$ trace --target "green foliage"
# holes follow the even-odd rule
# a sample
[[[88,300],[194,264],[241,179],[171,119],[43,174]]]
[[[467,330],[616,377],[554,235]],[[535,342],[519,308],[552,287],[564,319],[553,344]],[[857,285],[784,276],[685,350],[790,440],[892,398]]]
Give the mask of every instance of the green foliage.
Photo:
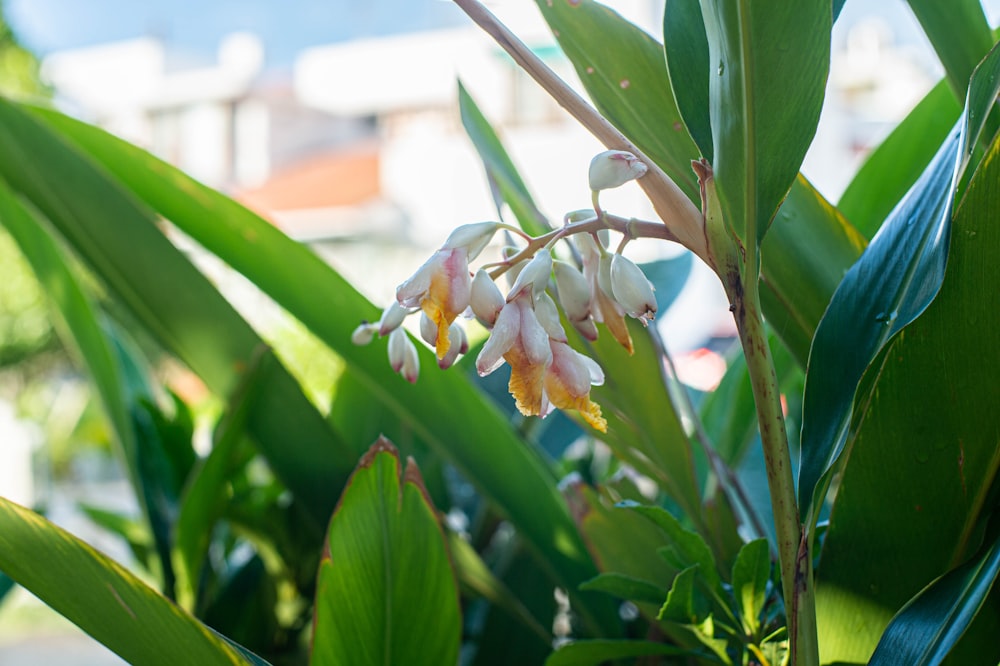
[[[1000,322],[984,286],[995,282],[1000,173],[993,107],[1000,84],[1000,49],[978,63],[992,43],[979,3],[911,2],[948,75],[873,153],[835,207],[797,171],[816,129],[829,67],[830,28],[844,2],[669,1],[663,18],[664,44],[592,0],[536,3],[599,111],[679,185],[681,201],[706,202],[710,223],[721,223],[735,251],[711,256],[730,297],[747,356],[733,358],[721,385],[695,405],[655,331],[628,321],[631,354],[603,329],[594,341],[561,320],[569,345],[601,366],[604,382],[589,393],[602,407],[608,433],[589,427],[571,411],[538,427],[469,367],[440,371],[421,345],[419,384],[404,383],[386,363],[384,340],[362,348],[351,341],[357,322],[377,320],[378,309],[332,268],[257,215],[132,145],[54,111],[0,100],[0,221],[40,284],[65,344],[88,372],[142,512],[132,517],[86,506],[90,519],[125,540],[152,586],[26,509],[0,501],[0,597],[15,580],[132,663],[349,663],[592,664],[629,661],[746,664],[843,662],[997,663],[997,439],[999,357],[991,336]],[[460,84],[461,121],[483,163],[499,217],[508,212],[539,249],[584,224],[612,226],[605,215],[564,227],[544,218],[495,128]],[[270,296],[324,360],[323,376],[288,370],[284,361],[309,355],[257,333],[170,238],[176,228]],[[190,407],[158,386],[157,356],[179,361],[202,380],[221,407],[207,456],[195,454]],[[15,326],[0,318],[0,363],[52,345],[31,281],[18,278],[0,288],[0,298],[28,314]],[[669,307],[692,265],[688,256],[644,266],[661,313]],[[672,225],[621,219],[623,241],[668,235]],[[787,443],[795,453],[799,416],[804,421],[796,507]],[[790,424],[783,457],[760,452],[784,426]],[[802,515],[806,536],[792,543],[769,523],[798,526]],[[10,53],[23,53],[0,29],[0,80]],[[768,328],[746,328],[758,295]],[[762,511],[764,477],[777,492],[770,512]],[[818,643],[810,625],[814,577]],[[968,100],[961,116],[953,92]]]

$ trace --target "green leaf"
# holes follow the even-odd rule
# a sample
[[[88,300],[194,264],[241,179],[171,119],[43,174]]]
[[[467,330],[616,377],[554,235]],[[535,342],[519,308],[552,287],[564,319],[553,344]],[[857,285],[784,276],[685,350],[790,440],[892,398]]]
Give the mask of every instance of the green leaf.
[[[709,47],[700,0],[669,0],[665,6],[663,23],[664,47],[671,85],[680,112],[688,130],[706,160],[711,163],[714,159],[709,94]]]
[[[888,626],[869,662],[870,666],[888,666],[902,662],[916,666],[939,664],[962,636],[985,601],[1000,571],[1000,534],[977,555],[977,557],[933,582],[898,612]]]
[[[910,7],[934,48],[944,67],[952,90],[960,97],[964,96],[972,73],[981,60],[990,50],[994,43],[992,32],[985,16],[981,0],[951,0],[945,3],[935,0],[908,0]]]
[[[242,564],[229,571],[222,582],[221,588],[201,615],[205,623],[216,631],[250,650],[263,651],[274,645],[279,629],[276,613],[277,597],[276,580],[270,576],[260,556],[255,554]]]
[[[957,98],[945,81],[940,81],[868,157],[840,198],[837,208],[865,238],[871,239],[892,210],[920,175],[944,141],[962,110]]]
[[[654,656],[700,656],[700,653],[670,645],[648,641],[630,640],[581,640],[564,644],[546,660],[545,666],[598,666],[609,661],[631,657]]]
[[[462,84],[459,82],[459,106],[463,127],[480,156],[485,168],[487,179],[493,193],[499,216],[502,201],[508,205],[524,231],[534,236],[542,235],[551,229],[551,225],[535,204],[527,188],[493,128]]]
[[[641,505],[633,502],[622,502],[619,506],[626,508],[647,518],[662,530],[679,561],[686,566],[699,565],[700,575],[706,582],[710,592],[721,591],[721,580],[711,551],[699,533],[684,528],[676,518],[662,507]]]
[[[161,596],[115,562],[36,514],[0,497],[0,569],[55,610],[130,663],[153,666],[185,663],[234,665],[245,663],[229,645],[206,627]]]
[[[1000,312],[985,285],[999,280],[996,257],[1000,241],[1000,227],[991,223],[1000,207],[1000,144],[995,142],[974,176],[954,217],[949,262],[940,293],[924,314],[898,336],[883,354],[883,362],[872,367],[865,376],[865,411],[858,417],[842,473],[817,573],[817,612],[823,661],[866,662],[892,616],[926,585],[972,555],[987,515],[993,510],[1000,463],[997,423],[991,416],[1000,402],[1000,352],[995,344],[995,332],[1000,326]],[[996,663],[1000,622],[994,612],[980,629],[974,624],[959,645],[988,663]]]
[[[744,628],[750,636],[756,635],[760,627],[759,618],[767,598],[767,583],[770,577],[771,563],[767,539],[758,539],[748,543],[740,550],[733,568],[732,577],[733,593],[739,605]]]
[[[699,189],[689,162],[698,156],[698,149],[686,131],[672,93],[661,46],[656,40],[609,8],[594,1],[554,2],[535,0],[537,5],[599,111],[666,172],[693,202],[699,201]],[[614,48],[595,48],[595,35],[600,35],[600,42]]]
[[[725,219],[749,250],[762,240],[778,207],[794,181],[818,123],[830,61],[830,35],[833,11],[829,0],[806,2],[751,2],[747,0],[702,0],[702,9],[709,46],[709,99],[715,157],[713,165]]]
[[[559,585],[574,595],[578,584],[597,574],[562,502],[551,473],[513,431],[504,417],[458,372],[438,371],[432,354],[421,348],[421,379],[416,387],[399,378],[386,363],[384,342],[360,348],[351,343],[351,333],[361,319],[376,320],[379,311],[320,258],[250,211],[135,147],[61,114],[37,110],[37,114],[79,145],[125,183],[133,193],[257,285],[342,357],[381,405],[411,427],[416,435],[455,465],[486,498],[496,503],[531,543]],[[289,418],[283,437],[322,459],[312,464],[307,476],[327,493],[319,506],[326,504],[330,488],[338,487],[340,475],[326,470],[333,466],[340,471],[346,443],[334,448],[315,445],[329,439],[303,432],[297,416],[281,405],[265,409],[277,387],[266,386],[259,409],[253,411],[249,424],[252,432],[259,432],[261,418]],[[595,600],[595,606],[574,605],[589,628],[614,634],[619,624],[613,606]],[[282,464],[309,461],[288,450],[274,453]],[[313,509],[318,505],[307,496],[308,505]]]
[[[612,572],[605,572],[592,579],[581,584],[580,588],[583,590],[604,592],[624,600],[640,601],[657,604],[661,603],[664,596],[664,590],[659,585],[623,574]]]
[[[428,664],[456,664],[462,633],[457,587],[442,529],[415,465],[409,462],[404,473],[396,450],[386,439],[379,439],[363,457],[345,489],[330,523],[325,552],[318,575],[313,644],[310,665],[321,666],[342,664],[373,665],[395,663],[416,657]]]
[[[107,174],[36,119],[9,102],[0,102],[0,177],[43,212],[69,244],[133,314],[167,348],[199,375],[213,392],[226,397],[238,385],[242,371],[263,342],[212,285],[157,228],[158,218]],[[347,477],[351,464],[346,450],[288,372],[276,363],[262,393],[260,408],[251,413],[250,428],[274,472],[309,505],[317,522],[325,521],[335,499],[330,485]],[[173,198],[190,200],[174,188],[162,187]],[[160,177],[146,166],[135,178]],[[119,168],[134,169],[134,165],[118,164]]]
[[[683,570],[677,574],[657,617],[659,620],[688,625],[696,624],[700,621],[695,608],[695,575],[699,565],[694,565]]]
[[[954,192],[1000,86],[1000,47],[991,52],[973,77],[962,125],[951,134],[925,172],[839,286],[817,330],[810,355],[804,398],[801,464],[798,489],[800,508],[804,516],[815,516],[826,492],[826,476],[845,446],[857,387],[867,367],[892,337],[920,315],[936,295],[942,281],[947,260]]]

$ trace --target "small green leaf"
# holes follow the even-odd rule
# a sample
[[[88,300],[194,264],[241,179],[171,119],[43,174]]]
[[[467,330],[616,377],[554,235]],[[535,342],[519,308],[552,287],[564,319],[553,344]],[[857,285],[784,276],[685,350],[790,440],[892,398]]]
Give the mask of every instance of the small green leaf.
[[[739,605],[745,630],[751,635],[756,635],[760,627],[759,618],[765,604],[767,595],[767,583],[770,575],[771,565],[769,549],[766,539],[758,539],[748,543],[740,550],[733,568],[732,577],[733,593]]]
[[[581,640],[564,644],[546,660],[545,666],[598,666],[614,660],[631,657],[654,656],[683,657],[688,656],[696,657],[702,655],[695,651],[655,642],[634,640]]]
[[[581,584],[580,589],[582,590],[603,592],[625,600],[639,601],[658,604],[662,601],[665,590],[656,584],[627,575],[613,572],[601,573],[594,578]]]
[[[674,551],[680,562],[687,566],[699,565],[701,577],[706,581],[711,592],[721,591],[721,579],[718,573],[712,552],[699,533],[684,528],[676,518],[662,507],[641,505],[633,502],[622,502],[619,506],[644,516],[663,530],[670,546]]]
[[[816,332],[810,355],[804,398],[801,463],[798,488],[800,509],[811,524],[825,497],[828,475],[845,445],[857,387],[868,366],[892,337],[919,316],[934,299],[943,280],[948,253],[954,193],[1000,87],[1000,48],[995,48],[974,74],[963,119],[939,150],[931,164],[841,283]]]
[[[313,643],[310,665],[319,666],[350,664],[374,666],[405,661],[418,656],[427,664],[457,664],[461,635],[461,620],[457,586],[441,526],[414,463],[408,462],[404,473],[395,447],[382,438],[369,449],[347,484],[330,523],[325,552],[318,575]]]
[[[902,663],[914,666],[929,666],[941,663],[961,637],[986,600],[1000,571],[1000,534],[972,560],[933,582],[909,602],[893,617],[869,662],[869,666],[889,666]]]
[[[55,610],[130,663],[154,666],[170,666],[178,664],[233,665],[246,663],[229,645],[206,627],[153,590],[115,562],[38,515],[0,497],[0,569]]]
[[[507,203],[524,231],[534,236],[541,235],[552,229],[550,224],[535,204],[526,186],[492,126],[460,81],[459,86],[459,105],[463,126],[483,162],[489,183],[493,192],[499,215],[502,201]]]
[[[702,10],[709,47],[709,100],[715,157],[713,165],[726,221],[748,249],[754,249],[765,234],[778,207],[794,181],[818,123],[830,61],[831,2],[827,0],[804,2],[751,2],[747,0],[702,0]]]
[[[695,610],[695,575],[699,565],[693,565],[677,574],[656,619],[687,625],[696,624],[700,621]]]

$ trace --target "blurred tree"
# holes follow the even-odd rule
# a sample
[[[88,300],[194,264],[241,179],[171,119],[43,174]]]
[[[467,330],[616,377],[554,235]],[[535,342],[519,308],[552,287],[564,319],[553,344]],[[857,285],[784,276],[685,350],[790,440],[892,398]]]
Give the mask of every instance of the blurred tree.
[[[29,51],[22,46],[5,16],[3,0],[0,0],[0,94],[17,97],[47,95],[48,90],[39,77],[39,64],[37,58]]]

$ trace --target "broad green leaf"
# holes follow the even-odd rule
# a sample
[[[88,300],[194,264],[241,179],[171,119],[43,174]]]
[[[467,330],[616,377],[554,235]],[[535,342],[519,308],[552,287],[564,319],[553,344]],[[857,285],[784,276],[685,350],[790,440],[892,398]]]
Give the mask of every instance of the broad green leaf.
[[[613,572],[600,573],[594,578],[581,584],[583,590],[604,592],[624,600],[640,601],[657,604],[662,602],[664,595],[664,589],[656,584],[627,575]]]
[[[119,537],[126,542],[135,560],[152,572],[154,551],[149,527],[141,519],[111,511],[87,504],[80,504],[76,506],[89,520],[99,527]]]
[[[1000,206],[1000,144],[995,142],[976,172],[954,217],[948,266],[940,292],[924,314],[904,330],[884,352],[884,362],[872,367],[866,375],[866,409],[857,421],[840,480],[817,572],[817,612],[823,661],[867,661],[892,616],[922,588],[969,557],[976,546],[981,525],[993,507],[1000,466],[1000,431],[993,415],[1000,400],[1000,352],[995,344],[995,332],[1000,326],[1000,311],[984,284],[993,284],[998,278],[996,255],[1000,242],[1000,227],[991,222]],[[996,663],[1000,620],[994,612],[980,629],[974,624],[957,647],[993,655],[987,662]]]
[[[709,96],[709,47],[700,0],[668,0],[664,9],[663,31],[665,54],[672,90],[682,117],[689,132],[701,151],[701,155],[711,164],[714,158]]]
[[[243,369],[263,342],[211,284],[157,229],[157,217],[97,166],[36,119],[9,102],[0,102],[0,177],[43,212],[69,244],[133,314],[166,347],[198,374],[213,392],[225,397],[237,386]],[[286,370],[276,363],[262,393],[260,407],[251,414],[250,429],[276,474],[311,507],[317,520],[324,521],[334,502],[330,484],[347,477],[351,464],[341,443]],[[163,187],[176,199],[188,198],[173,188]],[[146,167],[137,177],[158,177]]]
[[[836,205],[839,210],[865,238],[871,239],[892,210],[921,174],[949,133],[962,109],[955,95],[945,82],[941,80],[870,155],[854,177]]]
[[[700,620],[696,611],[695,590],[695,577],[699,565],[693,565],[683,570],[677,574],[657,617],[659,620],[688,625],[697,624]]]
[[[386,361],[384,341],[360,348],[351,343],[351,333],[361,319],[376,320],[379,311],[347,282],[307,248],[289,239],[272,225],[231,200],[206,187],[145,152],[92,127],[56,113],[36,110],[38,115],[84,149],[123,182],[137,196],[262,289],[344,359],[381,405],[411,426],[415,434],[449,460],[509,518],[532,545],[560,585],[574,594],[579,583],[597,574],[557,490],[554,478],[534,453],[526,448],[500,413],[457,371],[438,371],[432,354],[421,348],[421,378],[415,387],[394,374]],[[595,598],[593,607],[580,603],[574,606],[589,627],[614,634],[619,623],[611,605]],[[315,445],[325,439],[304,434],[292,427],[284,437],[324,459],[311,467],[310,479],[332,464],[333,450]],[[252,433],[263,413],[281,412],[281,408],[262,409],[251,414],[250,426]],[[338,487],[336,474],[324,473],[323,490]],[[274,386],[259,398],[265,403]]]
[[[830,33],[832,25],[832,8],[829,0],[798,2],[731,0],[700,0],[710,52],[708,65],[710,112],[715,157],[713,166],[726,221],[749,250],[753,250],[764,236],[777,209],[793,183],[818,123],[830,61]]]
[[[674,552],[677,558],[684,566],[699,565],[700,569],[699,575],[706,581],[709,591],[715,592],[721,589],[721,580],[711,551],[700,534],[687,529],[671,514],[661,507],[640,505],[633,502],[624,502],[619,505],[647,518],[660,528],[666,536],[669,546]]]
[[[1000,571],[1000,537],[988,543],[981,553],[967,563],[943,576],[924,589],[895,615],[882,637],[869,663],[872,666],[887,666],[904,662],[914,666],[935,665],[940,663],[962,636],[986,600]]]
[[[947,260],[954,191],[1000,87],[1000,49],[994,49],[973,77],[963,119],[939,150],[933,161],[840,284],[816,332],[810,355],[804,398],[801,463],[798,489],[800,510],[813,521],[828,487],[824,479],[845,446],[857,386],[870,363],[895,334],[919,316],[935,297],[943,279]]]
[[[769,548],[766,539],[757,539],[744,545],[738,555],[732,571],[732,583],[733,593],[739,606],[745,631],[752,636],[756,635],[760,627],[759,618],[767,598],[767,583],[770,577],[771,565]]]
[[[461,619],[457,586],[441,526],[414,463],[407,463],[405,473],[395,448],[384,438],[374,444],[347,483],[331,521],[318,577],[311,665],[318,666],[346,664],[375,665],[397,663],[417,657],[427,664],[456,664],[461,640]]]
[[[560,1],[536,0],[536,3],[599,111],[665,171],[693,202],[699,201],[698,184],[689,164],[700,153],[686,130],[672,93],[661,46],[656,40],[609,8],[591,0]],[[595,35],[600,35],[600,42],[614,48],[595,47]]]
[[[183,663],[236,665],[246,663],[224,640],[150,588],[115,562],[38,515],[0,497],[0,568],[11,578],[128,662],[134,664],[171,666]]]
[[[526,186],[492,126],[483,114],[463,85],[459,83],[459,106],[463,126],[483,162],[487,178],[495,198],[499,215],[502,201],[508,205],[518,221],[522,229],[534,236],[541,235],[550,230],[551,226],[535,204]]]
[[[906,0],[934,48],[944,67],[949,84],[956,95],[961,98],[965,95],[970,76],[980,61],[990,50],[994,43],[993,35],[983,9],[981,0],[951,0],[943,3],[938,0]]]
[[[636,640],[625,641],[619,640],[582,640],[567,643],[554,652],[545,662],[545,666],[598,666],[610,661],[632,657],[655,656],[675,657],[700,656],[698,652],[662,643]]]

